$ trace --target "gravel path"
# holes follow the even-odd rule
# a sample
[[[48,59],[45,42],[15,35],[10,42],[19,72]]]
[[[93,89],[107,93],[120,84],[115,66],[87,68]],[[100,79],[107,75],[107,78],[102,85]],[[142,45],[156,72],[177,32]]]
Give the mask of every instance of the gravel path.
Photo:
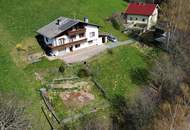
[[[129,40],[115,43],[111,43],[110,45],[107,45],[107,48],[113,48],[124,45],[127,45],[135,42],[135,40],[129,39]]]

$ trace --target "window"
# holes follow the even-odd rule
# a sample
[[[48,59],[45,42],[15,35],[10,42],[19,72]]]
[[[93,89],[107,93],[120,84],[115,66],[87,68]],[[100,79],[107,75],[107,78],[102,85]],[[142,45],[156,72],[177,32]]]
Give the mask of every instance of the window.
[[[87,42],[90,44],[93,43],[93,40]]]
[[[143,17],[142,21],[144,22],[145,20]]]
[[[132,16],[131,18],[130,16],[130,20],[133,20]]]
[[[80,46],[80,44],[76,44],[75,47],[75,48],[79,48]]]
[[[135,19],[138,20],[138,18]]]
[[[59,44],[64,44],[65,43],[65,39],[64,38],[60,38],[62,39],[59,39]]]
[[[82,33],[80,34],[79,35],[80,38],[84,37],[84,33]]]
[[[46,38],[46,42],[49,42],[49,40],[50,39]]]
[[[95,32],[90,32],[90,37],[94,37],[95,36]]]
[[[72,41],[73,40],[77,39],[76,38],[75,34],[74,36],[71,36]]]

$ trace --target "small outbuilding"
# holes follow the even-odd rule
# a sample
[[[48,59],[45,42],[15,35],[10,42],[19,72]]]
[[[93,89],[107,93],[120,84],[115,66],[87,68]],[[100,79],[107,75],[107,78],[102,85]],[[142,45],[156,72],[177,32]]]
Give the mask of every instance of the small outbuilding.
[[[132,29],[134,28],[139,29],[150,30],[151,28],[157,24],[158,14],[158,6],[157,4],[143,3],[129,3],[129,4],[126,10],[125,11],[124,16],[125,14],[126,27]]]

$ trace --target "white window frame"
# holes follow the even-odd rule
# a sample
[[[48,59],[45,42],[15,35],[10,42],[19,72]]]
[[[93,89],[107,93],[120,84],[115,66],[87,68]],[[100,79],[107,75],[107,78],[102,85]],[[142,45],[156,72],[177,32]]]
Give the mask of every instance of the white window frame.
[[[65,43],[65,39],[63,38],[61,38],[58,40],[60,45],[64,44]]]
[[[80,44],[76,44],[75,47],[76,48],[80,48],[81,45]]]
[[[90,38],[95,37],[95,32],[90,32],[90,35],[89,33]]]
[[[85,37],[85,33],[80,33],[79,36],[79,38],[81,38]],[[82,35],[82,36],[81,37],[81,35]]]

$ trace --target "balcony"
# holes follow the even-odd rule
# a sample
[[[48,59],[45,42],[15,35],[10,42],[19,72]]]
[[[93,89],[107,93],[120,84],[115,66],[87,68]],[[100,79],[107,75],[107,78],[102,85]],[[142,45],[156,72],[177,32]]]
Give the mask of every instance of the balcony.
[[[87,41],[86,37],[85,39],[83,39],[76,41],[71,42],[63,44],[64,45],[54,46],[49,45],[48,48],[52,50],[52,51],[59,50],[60,51],[67,47],[70,47],[77,44],[83,43]]]
[[[68,31],[68,35],[71,36],[73,36],[79,34],[87,32],[86,31],[86,29],[85,28],[81,28],[79,29]]]

